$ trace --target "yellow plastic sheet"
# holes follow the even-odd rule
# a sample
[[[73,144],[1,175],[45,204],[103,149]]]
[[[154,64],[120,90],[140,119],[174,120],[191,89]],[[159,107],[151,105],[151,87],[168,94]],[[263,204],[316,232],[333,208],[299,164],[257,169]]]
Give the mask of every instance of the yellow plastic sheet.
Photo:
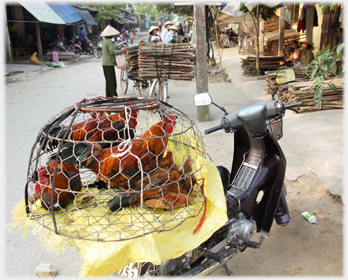
[[[216,230],[226,223],[227,219],[225,198],[220,176],[216,167],[209,157],[204,158],[200,158],[194,155],[196,160],[202,168],[201,176],[205,179],[204,187],[204,191],[207,201],[205,219],[201,228],[194,235],[194,231],[199,223],[204,211],[202,210],[198,216],[187,219],[183,222],[169,231],[155,232],[136,238],[123,241],[111,242],[102,242],[83,240],[64,237],[46,229],[36,222],[26,217],[24,201],[18,203],[12,213],[14,218],[15,226],[25,227],[25,232],[32,228],[34,233],[38,234],[40,240],[48,251],[52,251],[60,253],[69,247],[75,248],[81,255],[84,261],[82,269],[80,273],[81,276],[107,276],[121,269],[131,262],[151,262],[155,264],[159,264],[169,259],[178,257],[195,248],[210,237]],[[175,146],[171,141],[168,146],[169,150],[176,151],[175,155],[185,154],[179,152],[181,147]],[[183,158],[179,159],[175,158],[175,162],[182,162]]]

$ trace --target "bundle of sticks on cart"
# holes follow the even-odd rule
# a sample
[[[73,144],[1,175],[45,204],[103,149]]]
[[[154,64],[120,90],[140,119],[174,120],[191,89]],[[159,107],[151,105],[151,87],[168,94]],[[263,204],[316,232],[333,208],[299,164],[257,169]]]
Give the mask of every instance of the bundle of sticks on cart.
[[[314,98],[315,91],[312,87],[314,83],[305,73],[306,66],[297,66],[292,68],[295,73],[295,82],[279,85],[278,86],[276,92],[279,100],[286,104],[299,101],[303,101],[304,105],[296,109],[300,112],[306,112],[329,109],[343,109],[344,102],[343,101],[343,94],[344,82],[342,77],[336,77],[334,78],[330,77],[324,80],[327,84],[330,82],[336,86],[337,92],[333,91],[328,85],[324,85],[322,100],[322,107],[319,109],[315,107]],[[266,77],[266,87],[265,91],[270,94],[271,94],[276,86],[276,82],[275,80],[277,71],[270,71],[265,73]]]
[[[139,55],[138,54],[138,46],[134,46],[127,49],[126,57],[128,73],[128,78],[134,80],[139,78],[138,71],[139,70],[138,59]]]
[[[138,78],[143,80],[160,78],[182,80],[192,80],[194,77],[194,71],[195,67],[194,62],[195,54],[195,50],[191,43],[174,43],[166,44],[162,42],[147,42],[141,40],[136,54],[136,49],[127,51],[127,68],[131,69],[131,71],[138,71]],[[133,76],[136,76],[135,72]]]

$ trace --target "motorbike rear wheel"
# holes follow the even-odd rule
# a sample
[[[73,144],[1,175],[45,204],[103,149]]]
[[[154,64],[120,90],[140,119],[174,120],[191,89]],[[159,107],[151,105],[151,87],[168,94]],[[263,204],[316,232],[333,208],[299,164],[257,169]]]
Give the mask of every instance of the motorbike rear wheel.
[[[94,54],[96,58],[100,58],[102,55],[102,49],[96,49],[94,53]]]
[[[76,45],[73,46],[75,50],[74,49],[75,56],[76,58],[81,56],[82,52],[82,48],[80,46]]]

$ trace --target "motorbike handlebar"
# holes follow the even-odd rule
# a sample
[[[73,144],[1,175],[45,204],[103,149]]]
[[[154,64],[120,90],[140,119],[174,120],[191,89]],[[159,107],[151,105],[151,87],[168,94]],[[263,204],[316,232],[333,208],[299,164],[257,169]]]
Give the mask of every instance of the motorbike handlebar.
[[[219,130],[223,128],[222,124],[217,125],[219,126],[215,126],[204,131],[206,135]]]
[[[289,109],[300,106],[304,105],[304,102],[303,101],[299,101],[297,102],[296,102],[284,105],[284,109]]]

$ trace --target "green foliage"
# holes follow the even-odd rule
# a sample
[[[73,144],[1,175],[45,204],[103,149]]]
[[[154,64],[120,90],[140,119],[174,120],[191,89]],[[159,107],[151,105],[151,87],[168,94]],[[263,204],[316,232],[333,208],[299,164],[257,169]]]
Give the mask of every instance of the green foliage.
[[[174,6],[174,4],[172,3],[165,3],[161,4],[157,4],[156,6],[158,11],[169,14],[174,13],[178,14],[178,15],[183,17],[186,16],[193,16],[194,14],[194,9],[193,5],[186,5]]]
[[[103,20],[112,19],[117,20],[117,17],[115,17],[115,14],[123,14],[125,9],[127,8],[127,4],[121,4],[126,2],[112,2],[98,3],[94,3],[88,2],[90,3],[83,3],[83,5],[90,7],[96,8],[98,9],[98,13],[94,19],[95,19],[97,23],[99,23]],[[135,11],[134,10],[131,6],[131,11]]]
[[[250,12],[249,9],[243,4],[242,3],[240,10],[246,14],[246,13],[250,13],[256,18],[258,13],[260,17],[261,16],[262,19],[266,21],[275,15],[275,12],[282,4],[272,7],[266,6],[268,5],[259,4],[258,7],[258,11],[257,8],[257,4]]]
[[[160,18],[164,16],[164,12],[163,11],[159,11],[157,8],[158,5],[149,4],[141,3],[136,3],[138,4],[134,4],[134,6],[135,12],[143,14],[146,14],[150,15],[150,20],[153,21],[157,18]]]
[[[315,102],[315,106],[318,108],[322,108],[322,96],[324,84],[327,84],[334,92],[338,91],[335,85],[329,82],[324,82],[324,77],[327,78],[331,75],[338,76],[342,76],[344,71],[343,65],[337,70],[337,62],[343,61],[343,56],[341,53],[344,46],[344,43],[341,44],[336,46],[331,49],[331,45],[328,45],[326,49],[321,50],[315,54],[315,58],[306,68],[305,72],[314,82],[313,86],[312,86],[315,91],[314,97],[313,98]]]
[[[324,82],[324,77],[328,78],[327,77],[331,74],[337,76],[342,76],[344,71],[343,65],[337,70],[337,62],[343,62],[343,55],[341,54],[344,46],[344,42],[332,48],[329,44],[326,49],[323,49],[316,53],[315,58],[307,67],[305,72],[314,82],[313,86],[312,86],[315,91],[314,97],[315,105],[318,109],[322,107],[322,96],[324,84],[328,85],[335,93],[337,90],[336,86],[330,82]],[[332,3],[323,3],[319,4],[323,14],[327,8],[336,11],[337,6],[337,2]],[[339,22],[341,22],[343,17],[344,11],[344,7],[343,7],[340,15]],[[310,75],[307,73],[311,69]]]

